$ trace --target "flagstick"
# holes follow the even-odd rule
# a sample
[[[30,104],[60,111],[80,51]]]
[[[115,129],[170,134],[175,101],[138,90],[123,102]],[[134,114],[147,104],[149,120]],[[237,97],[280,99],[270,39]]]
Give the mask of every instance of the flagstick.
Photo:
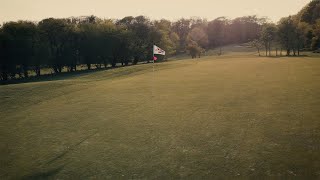
[[[154,92],[153,94],[154,86],[154,65],[155,61],[154,56],[154,46],[153,44],[152,50],[153,54],[152,58],[153,62],[153,70],[152,77],[153,75],[152,80],[152,97],[151,102],[152,100],[151,104],[152,102],[152,117],[154,114],[154,103],[153,98],[154,100]]]
[[[153,57],[152,55],[153,62],[153,66],[154,64],[154,60],[155,62],[154,57],[154,44],[153,47],[153,51],[152,49],[153,53]]]
[[[152,110],[152,114],[151,117],[154,118],[154,98],[155,100],[154,95],[155,97],[153,90],[154,92],[154,84],[155,84],[154,80],[155,82],[154,78],[155,80],[154,75],[154,44],[152,47],[152,85],[151,92],[152,90],[151,95],[151,102],[152,108],[151,106]]]

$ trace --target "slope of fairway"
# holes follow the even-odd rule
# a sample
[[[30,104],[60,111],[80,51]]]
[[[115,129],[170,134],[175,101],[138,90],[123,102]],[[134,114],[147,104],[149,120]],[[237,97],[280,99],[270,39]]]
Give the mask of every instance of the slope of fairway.
[[[0,179],[18,179],[22,178],[39,179],[45,178],[60,179],[77,179],[81,178],[102,179],[132,179],[205,178],[260,177],[283,178],[302,177],[307,179],[320,177],[320,60],[315,58],[267,58],[226,56],[217,58],[209,57],[198,60],[185,60],[156,64],[154,73],[151,64],[127,67],[87,74],[62,80],[0,86],[1,105],[0,110],[0,159],[1,163]]]

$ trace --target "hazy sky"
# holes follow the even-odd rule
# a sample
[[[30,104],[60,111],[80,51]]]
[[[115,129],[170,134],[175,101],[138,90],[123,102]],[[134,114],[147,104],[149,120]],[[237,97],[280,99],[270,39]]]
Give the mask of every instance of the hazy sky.
[[[232,18],[247,15],[251,15],[268,16],[272,21],[276,22],[282,17],[297,13],[306,4],[311,0],[0,0],[0,22],[22,20],[33,20],[37,21],[44,18],[53,17],[59,18],[64,17],[88,15],[95,15],[102,18],[121,18],[130,15],[134,16],[141,15],[145,15],[153,19],[159,19],[164,18],[174,20],[184,17],[186,18],[195,16],[208,18],[210,20],[220,16],[225,16]]]

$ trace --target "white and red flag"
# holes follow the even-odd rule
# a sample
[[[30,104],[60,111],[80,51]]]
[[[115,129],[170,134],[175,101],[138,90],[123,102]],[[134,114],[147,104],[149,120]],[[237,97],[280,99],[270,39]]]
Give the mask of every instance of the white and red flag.
[[[154,45],[153,48],[153,54],[165,55],[165,51],[158,47],[159,46]]]

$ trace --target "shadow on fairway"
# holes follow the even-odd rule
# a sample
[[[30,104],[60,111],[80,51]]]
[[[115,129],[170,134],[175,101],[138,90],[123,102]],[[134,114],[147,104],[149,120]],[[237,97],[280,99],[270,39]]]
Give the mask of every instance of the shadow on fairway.
[[[39,172],[29,175],[28,175],[21,179],[26,180],[37,180],[48,179],[48,178],[53,176],[57,174],[62,170],[63,170],[64,166],[64,165],[57,168],[49,170],[43,172]]]
[[[267,58],[273,58],[277,59],[282,58],[298,58],[311,57],[307,55],[292,56],[288,56],[282,55],[284,56],[267,56]],[[264,57],[266,57],[265,55]]]
[[[67,79],[72,78],[77,76],[78,77],[89,74],[90,73],[100,71],[107,70],[109,69],[95,69],[93,70],[85,70],[73,72],[64,72],[57,74],[53,74],[41,75],[40,77],[34,76],[26,78],[16,79],[5,81],[0,82],[0,86],[1,85],[18,84],[35,82],[50,81],[64,80]]]
[[[41,75],[40,77],[34,76],[26,78],[16,79],[5,81],[0,81],[0,85],[18,84],[35,82],[54,81],[70,79],[70,78],[79,77],[90,74],[91,73],[97,72],[110,70],[113,69],[128,67],[134,65],[126,65],[128,66],[123,66],[111,67],[99,69],[83,70],[72,72],[64,72],[57,74],[51,74]]]
[[[72,151],[78,146],[88,139],[95,135],[96,134],[98,133],[96,132],[86,137],[74,145],[69,148],[65,151],[61,153],[61,154],[55,157],[48,162],[46,163],[49,164],[50,164],[57,160],[61,158],[71,151]]]
[[[115,69],[113,68],[105,68],[107,69],[102,69],[84,70],[72,72],[64,72],[57,74],[53,74],[41,75],[40,77],[34,76],[26,78],[16,79],[0,82],[0,86],[1,85],[18,84],[35,82],[50,81],[64,80],[67,79],[75,77],[80,77],[87,74],[95,72],[108,70],[111,69]]]
[[[120,66],[104,68],[99,69],[83,70],[72,72],[64,72],[57,74],[53,74],[41,75],[40,77],[34,76],[26,78],[16,79],[5,81],[0,81],[0,85],[21,84],[25,83],[40,82],[54,81],[63,80],[67,80],[73,78],[80,78],[80,77],[95,73],[97,72],[108,71],[115,69],[120,69],[124,68],[126,69],[120,71],[112,72],[112,77],[118,77],[120,76],[132,74],[132,73],[141,71],[146,69],[141,65],[153,64],[150,62],[141,62],[135,65],[131,64],[124,66]],[[161,63],[161,64],[165,62],[158,62],[160,63],[155,63],[157,64]],[[131,69],[133,68],[131,67],[137,67],[135,68]]]

